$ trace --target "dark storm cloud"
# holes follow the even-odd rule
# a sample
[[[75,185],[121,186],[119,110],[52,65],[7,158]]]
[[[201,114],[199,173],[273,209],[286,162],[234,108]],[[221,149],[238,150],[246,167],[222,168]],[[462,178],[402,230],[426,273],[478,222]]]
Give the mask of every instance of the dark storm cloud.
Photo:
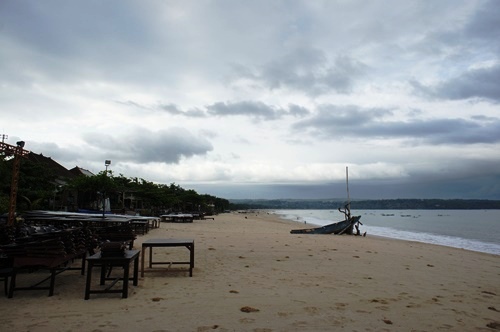
[[[417,91],[425,95],[436,98],[457,100],[462,99],[469,99],[474,98],[490,100],[496,103],[500,102],[500,65],[492,66],[493,67],[474,69],[464,72],[460,75],[449,80],[440,83],[434,86],[427,86],[415,81],[410,82]]]
[[[330,139],[346,137],[351,137],[360,139],[375,138],[383,138],[387,139],[402,138],[414,142],[423,142],[429,144],[464,144],[487,143],[500,143],[500,119],[496,118],[477,117],[469,119],[430,119],[422,120],[414,118],[403,121],[387,120],[393,114],[393,110],[377,108],[369,109],[363,109],[356,106],[324,106],[319,109],[318,113],[310,118],[294,123],[293,130],[306,130],[312,135]]]
[[[88,134],[84,137],[87,143],[94,148],[102,151],[111,158],[132,162],[143,163],[155,162],[166,163],[178,163],[183,157],[188,158],[197,155],[204,155],[213,149],[211,143],[205,139],[194,135],[182,128],[171,128],[171,129],[154,132],[144,129],[137,129],[122,136],[117,135],[115,136],[99,134]]]
[[[351,92],[358,79],[363,77],[366,72],[368,67],[361,62],[347,56],[336,56],[333,60],[329,60],[327,54],[322,50],[311,48],[301,48],[277,58],[274,60],[255,69],[249,68],[242,65],[232,67],[238,78],[244,78],[252,80],[270,89],[278,89],[282,88],[286,89],[302,91],[309,95],[319,95],[333,91],[340,93],[347,93]]]
[[[266,104],[262,102],[248,101],[229,103],[219,102],[206,106],[207,111],[209,115],[220,116],[247,116],[259,119],[274,120],[282,117],[288,115],[300,116],[309,113],[306,108],[296,105],[290,104],[287,109],[285,109]]]
[[[471,175],[461,178],[436,178],[431,180],[425,177],[419,177],[396,181],[388,179],[380,180],[350,181],[350,193],[357,199],[391,199],[406,198],[411,199],[416,198],[437,199],[500,199],[500,175],[497,171],[483,175]],[[190,185],[201,192],[209,192],[220,197],[229,197],[233,199],[302,199],[306,198],[313,199],[324,199],[328,198],[341,200],[345,199],[345,188],[343,182],[331,183],[282,184],[214,185],[202,184]]]

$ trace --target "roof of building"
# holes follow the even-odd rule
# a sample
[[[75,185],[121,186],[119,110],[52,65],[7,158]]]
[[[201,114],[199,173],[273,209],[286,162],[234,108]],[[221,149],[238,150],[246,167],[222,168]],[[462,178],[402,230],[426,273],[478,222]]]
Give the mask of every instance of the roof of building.
[[[50,157],[46,157],[41,154],[36,154],[32,152],[31,152],[27,155],[27,159],[35,163],[39,163],[43,164],[51,169],[57,177],[70,179],[75,177],[76,175],[75,174],[64,167],[51,158]]]
[[[77,166],[75,166],[75,167],[69,170],[71,172],[76,175],[94,176],[95,174],[90,171],[86,169],[81,168]]]

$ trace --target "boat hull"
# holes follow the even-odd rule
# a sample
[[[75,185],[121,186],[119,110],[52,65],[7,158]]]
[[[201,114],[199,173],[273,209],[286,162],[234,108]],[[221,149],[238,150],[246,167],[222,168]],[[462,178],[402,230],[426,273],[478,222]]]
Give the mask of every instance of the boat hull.
[[[355,224],[359,222],[361,216],[354,216],[350,218],[340,222],[334,223],[320,227],[315,228],[291,230],[290,233],[293,234],[353,234],[353,228]]]

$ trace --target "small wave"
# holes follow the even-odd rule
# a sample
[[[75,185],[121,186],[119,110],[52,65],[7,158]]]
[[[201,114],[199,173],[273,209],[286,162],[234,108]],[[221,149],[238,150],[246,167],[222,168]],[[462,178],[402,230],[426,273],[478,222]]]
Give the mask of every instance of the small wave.
[[[463,249],[500,255],[500,245],[497,244],[462,238],[442,235],[438,235],[429,233],[411,232],[393,229],[392,228],[371,226],[366,226],[365,228],[369,234],[391,238],[405,240],[434,244]]]

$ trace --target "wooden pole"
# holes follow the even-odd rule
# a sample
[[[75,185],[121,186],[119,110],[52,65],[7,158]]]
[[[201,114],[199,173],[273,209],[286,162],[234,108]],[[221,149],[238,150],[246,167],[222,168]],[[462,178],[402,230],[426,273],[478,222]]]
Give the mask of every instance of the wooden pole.
[[[348,204],[350,204],[350,200],[349,185],[348,171],[348,167],[346,165],[346,180],[347,192]]]
[[[350,200],[349,185],[348,168],[348,166],[346,166],[346,178],[347,196],[347,208],[348,216],[350,219]]]

